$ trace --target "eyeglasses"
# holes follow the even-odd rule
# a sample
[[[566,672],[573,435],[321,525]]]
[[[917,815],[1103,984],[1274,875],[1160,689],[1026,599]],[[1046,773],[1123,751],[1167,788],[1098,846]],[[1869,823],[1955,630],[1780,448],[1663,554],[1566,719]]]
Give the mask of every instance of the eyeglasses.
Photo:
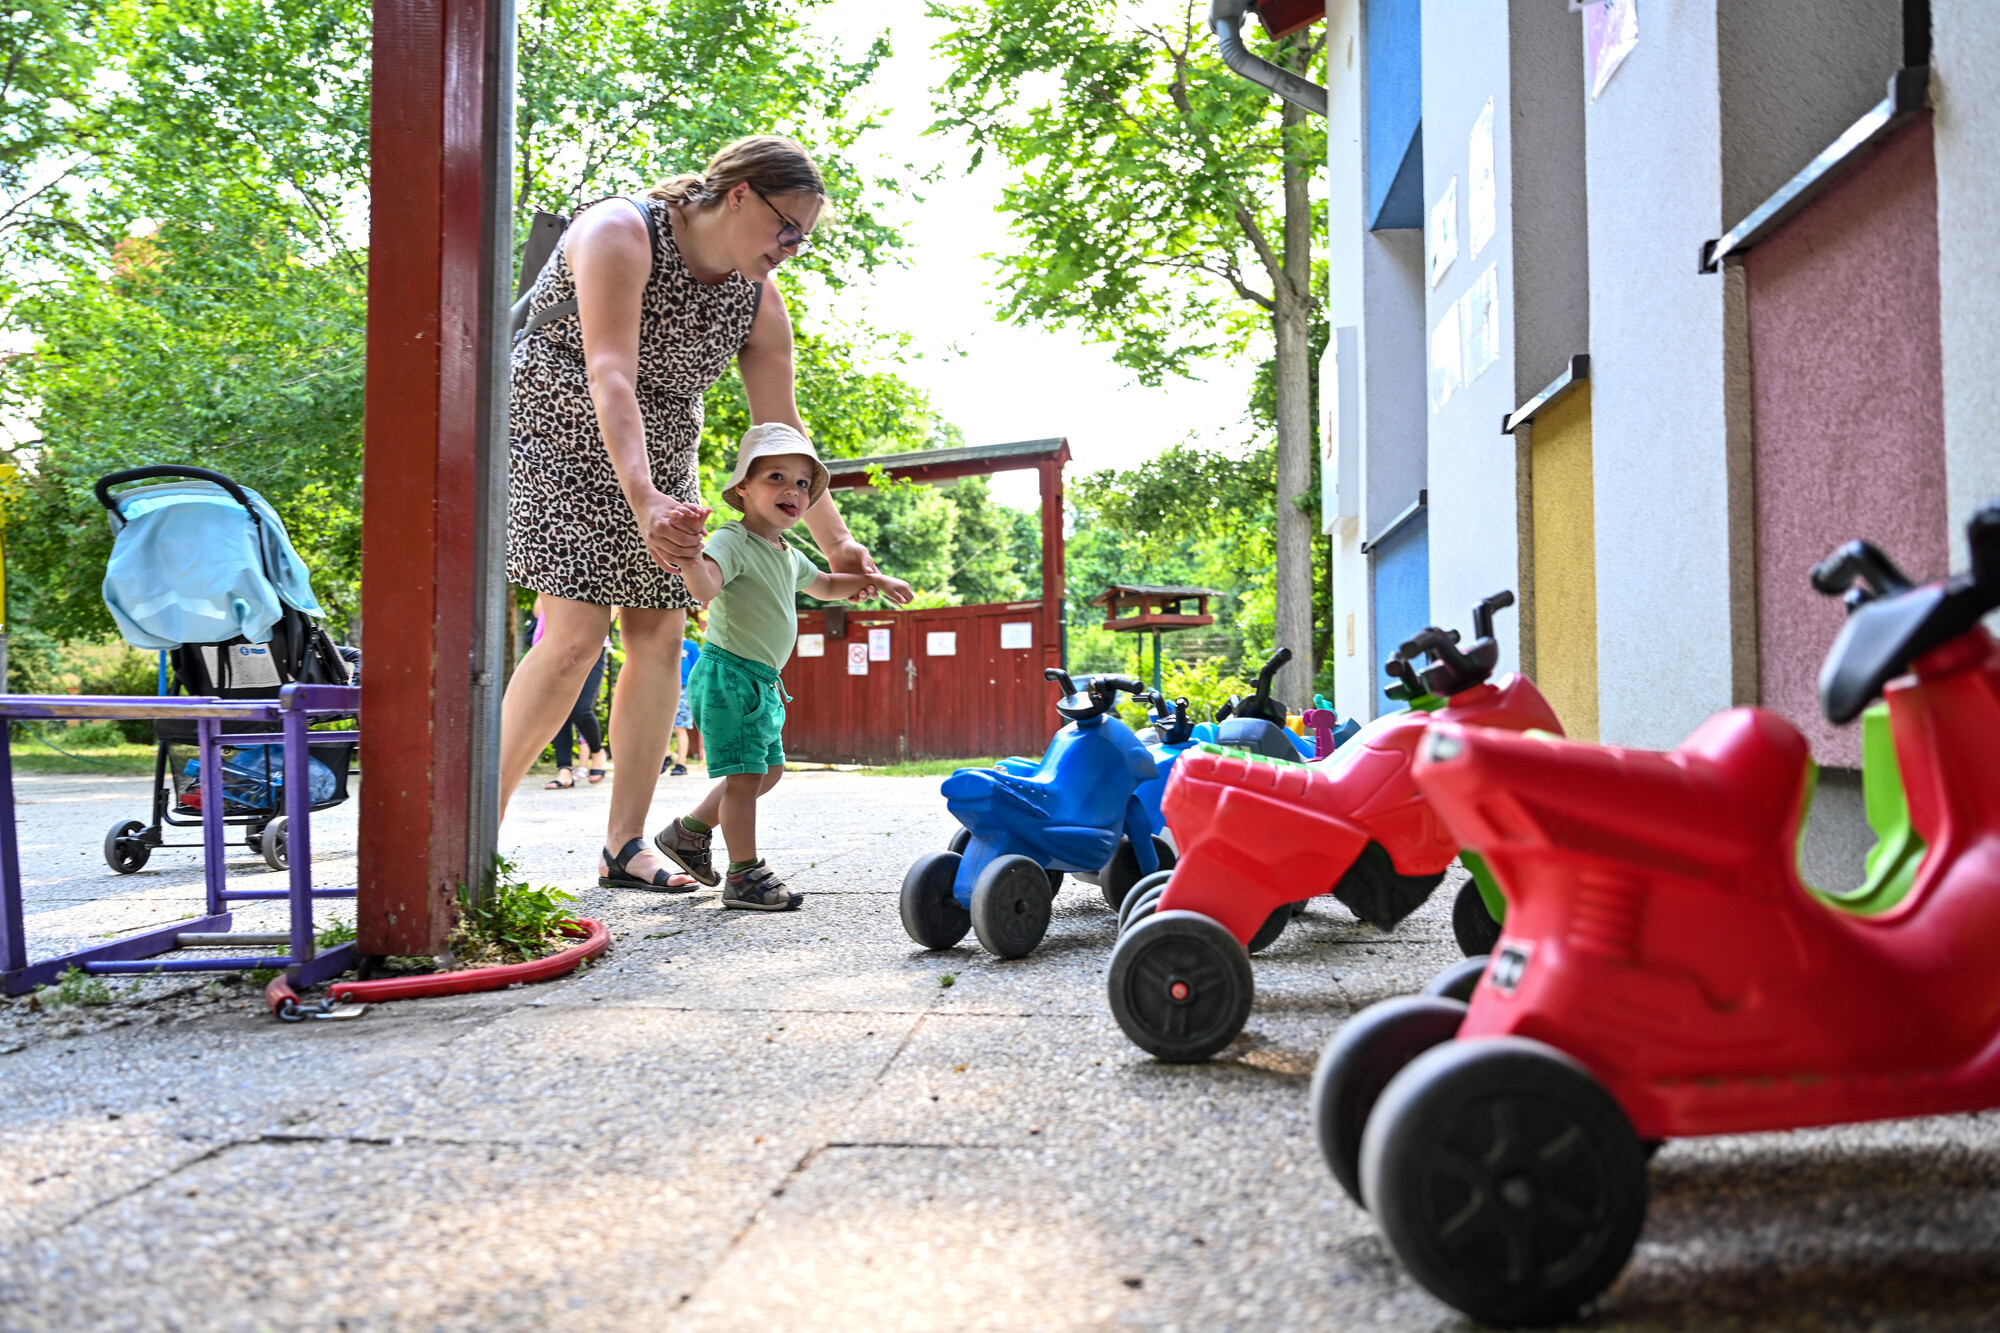
[[[753,185],[750,187],[783,224],[777,236],[777,242],[781,248],[791,249],[795,256],[802,256],[810,251],[813,242],[810,234],[794,220],[776,207],[765,193]]]

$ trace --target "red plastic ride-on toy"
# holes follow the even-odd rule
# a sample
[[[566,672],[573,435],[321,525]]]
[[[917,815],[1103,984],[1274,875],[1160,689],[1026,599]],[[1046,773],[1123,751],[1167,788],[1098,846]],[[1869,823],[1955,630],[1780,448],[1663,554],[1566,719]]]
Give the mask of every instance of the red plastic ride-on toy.
[[[1551,709],[1531,682],[1515,673],[1489,683],[1498,654],[1491,615],[1514,601],[1505,591],[1483,601],[1473,614],[1477,642],[1461,653],[1456,632],[1427,627],[1388,663],[1412,709],[1376,720],[1317,765],[1287,762],[1214,745],[1192,748],[1180,757],[1162,803],[1180,855],[1149,916],[1128,922],[1112,955],[1107,982],[1112,1012],[1131,1041],[1165,1062],[1196,1062],[1212,1057],[1239,1034],[1255,999],[1248,947],[1280,910],[1329,891],[1363,919],[1386,930],[1426,900],[1461,848],[1428,806],[1411,777],[1417,744],[1437,722],[1477,722],[1500,729],[1562,731]],[[1433,659],[1420,678],[1411,662],[1422,653]]]
[[[1989,503],[1970,522],[1971,573],[1915,587],[1873,546],[1853,542],[1812,571],[1822,593],[1846,593],[1851,613],[1820,674],[1823,713],[1843,725],[1883,694],[1912,826],[1924,849],[1912,875],[1849,899],[1813,893],[1799,878],[1795,853],[1817,775],[1800,732],[1774,712],[1744,707],[1714,716],[1671,753],[1620,750],[1448,724],[1431,728],[1416,767],[1417,784],[1450,827],[1485,856],[1507,899],[1505,931],[1468,1008],[1417,997],[1374,1005],[1347,1025],[1324,1054],[1313,1087],[1313,1110],[1330,1167],[1373,1211],[1400,1261],[1433,1294],[1487,1323],[1528,1323],[1560,1318],[1605,1289],[1625,1265],[1645,1218],[1647,1146],[1659,1140],[1980,1110],[2000,1106],[2000,649],[1979,622],[2000,605],[2000,502]],[[1872,878],[1898,859],[1871,858]]]

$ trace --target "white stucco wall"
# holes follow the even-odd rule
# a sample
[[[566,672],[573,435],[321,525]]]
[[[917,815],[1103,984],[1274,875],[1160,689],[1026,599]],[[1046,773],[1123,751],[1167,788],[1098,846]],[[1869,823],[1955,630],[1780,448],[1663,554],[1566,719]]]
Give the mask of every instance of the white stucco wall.
[[[1935,143],[1937,174],[1943,392],[1953,569],[1965,568],[1964,522],[1981,502],[2000,496],[2000,316],[1996,316],[1995,293],[2000,291],[2000,110],[2000,7],[1989,0],[1933,0]]]
[[[1593,425],[1601,737],[1607,743],[1669,748],[1732,699],[1729,509],[1724,388],[1724,283],[1696,270],[1699,246],[1719,233],[1722,212],[1715,0],[1655,0],[1639,9],[1639,43],[1586,114]]]
[[[1512,121],[1508,0],[1467,0],[1452,5],[1426,4],[1423,13],[1425,216],[1450,192],[1456,209],[1457,257],[1427,292],[1423,358],[1428,373],[1431,337],[1462,295],[1491,267],[1500,293],[1498,358],[1433,412],[1427,399],[1431,614],[1434,621],[1471,639],[1470,608],[1482,598],[1520,581],[1514,441],[1500,432],[1501,419],[1516,406],[1513,336],[1517,298],[1513,261],[1510,153]],[[1492,237],[1476,255],[1471,252],[1470,132],[1490,97],[1494,106],[1493,133],[1496,223]],[[1519,669],[1519,615],[1506,613],[1495,619],[1502,671]]]
[[[1326,84],[1329,89],[1328,154],[1327,317],[1331,328],[1354,327],[1356,353],[1360,355],[1364,308],[1363,253],[1365,190],[1363,171],[1362,54],[1360,0],[1335,0],[1328,7]],[[1358,496],[1349,498],[1355,517],[1332,525],[1330,573],[1333,612],[1331,655],[1335,670],[1334,708],[1344,716],[1370,717],[1373,695],[1370,594]],[[1346,443],[1357,450],[1366,448],[1366,408],[1356,404],[1357,439]],[[1358,457],[1350,473],[1359,491],[1363,474]],[[1334,388],[1322,378],[1321,403],[1328,403]],[[1366,398],[1358,373],[1351,377]]]

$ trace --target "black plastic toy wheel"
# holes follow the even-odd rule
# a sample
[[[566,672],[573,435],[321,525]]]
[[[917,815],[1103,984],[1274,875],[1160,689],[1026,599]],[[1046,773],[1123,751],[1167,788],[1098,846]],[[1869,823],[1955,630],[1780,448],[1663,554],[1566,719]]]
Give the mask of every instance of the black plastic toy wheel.
[[[1064,879],[1064,871],[1048,867],[1045,871],[1051,899],[1059,892]]]
[[[1647,1192],[1643,1149],[1619,1103],[1580,1064],[1551,1046],[1516,1036],[1447,1043],[1413,1060],[1385,1089],[1362,1139],[1362,1185],[1390,1245],[1409,1272],[1433,1294],[1479,1321],[1498,1325],[1541,1324],[1564,1318],[1605,1290],[1627,1263],[1645,1218]]]
[[[1111,1011],[1122,1029],[1135,1044],[1166,1063],[1192,1063],[1206,1060],[1234,1040],[1248,1019],[1254,997],[1254,981],[1247,952],[1229,931],[1205,914],[1177,911],[1157,912],[1134,924],[1120,939],[1111,958],[1107,980]]]
[[[971,836],[969,829],[962,826],[951,835],[947,845],[947,850],[962,856],[970,842]]]
[[[929,853],[918,858],[907,871],[901,890],[899,905],[902,922],[911,939],[925,950],[940,950],[950,948],[962,940],[971,928],[970,913],[955,900],[953,889],[961,858],[955,851]]]
[[[1490,955],[1502,932],[1502,925],[1491,916],[1475,882],[1469,878],[1460,888],[1454,904],[1452,920],[1455,939],[1468,958]]]
[[[1421,995],[1453,1000],[1469,1004],[1479,981],[1483,977],[1489,958],[1487,954],[1461,960],[1440,972],[1423,989]]]
[[[258,850],[267,864],[274,870],[283,871],[288,870],[288,834],[286,817],[280,816],[267,823],[258,836]]]
[[[1140,922],[1156,913],[1166,885],[1162,884],[1128,897],[1126,908],[1121,910],[1122,923],[1119,932],[1120,938]]]
[[[1246,951],[1254,956],[1277,941],[1294,917],[1294,904],[1282,904],[1273,910],[1247,943]]]
[[[1142,877],[1137,856],[1129,838],[1122,838],[1112,858],[1101,874],[1100,887],[1105,903],[1114,910],[1120,908],[1131,890]],[[1171,870],[1176,863],[1176,855],[1171,845],[1157,835],[1153,835],[1153,845],[1160,870]]]
[[[1052,899],[1048,877],[1043,867],[1029,856],[1007,855],[996,858],[980,872],[973,889],[970,919],[979,942],[989,953],[1004,959],[1020,958],[1033,951],[1045,935],[1051,915]]]
[[[1360,919],[1385,932],[1393,930],[1400,921],[1424,902],[1443,877],[1443,871],[1428,875],[1403,875],[1396,870],[1387,849],[1377,842],[1370,842],[1334,887],[1334,895]]]
[[[1130,920],[1133,912],[1142,900],[1150,896],[1155,902],[1171,875],[1171,870],[1161,870],[1143,879],[1132,886],[1117,909],[1120,934]]]
[[[110,868],[119,874],[132,874],[143,868],[149,860],[151,848],[136,835],[143,833],[145,826],[137,820],[126,820],[114,824],[106,834],[103,845],[103,855]]]
[[[1358,1204],[1368,1207],[1361,1191],[1359,1162],[1364,1130],[1379,1098],[1389,1081],[1417,1056],[1455,1036],[1467,1010],[1463,1002],[1432,997],[1401,997],[1369,1006],[1346,1022],[1324,1049],[1312,1081],[1308,1104],[1322,1155],[1342,1189]]]

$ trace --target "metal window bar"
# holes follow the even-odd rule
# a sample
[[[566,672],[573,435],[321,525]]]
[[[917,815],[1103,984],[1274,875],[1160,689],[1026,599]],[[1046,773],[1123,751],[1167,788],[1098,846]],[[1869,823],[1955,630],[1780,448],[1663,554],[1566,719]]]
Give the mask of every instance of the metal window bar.
[[[205,698],[0,695],[0,993],[19,994],[54,980],[74,966],[96,976],[282,968],[295,988],[310,986],[349,969],[356,960],[352,942],[316,954],[312,902],[317,898],[354,897],[357,890],[312,888],[310,743],[357,739],[358,731],[309,733],[313,716],[358,716],[361,690],[353,686],[284,685],[276,702]],[[30,964],[28,960],[11,757],[13,720],[71,718],[120,719],[194,719],[200,755],[205,915]],[[226,815],[220,761],[222,723],[265,722],[279,724],[276,733],[230,733],[231,744],[282,742],[289,886],[285,891],[228,890],[224,857]],[[233,919],[228,903],[248,899],[288,899],[290,918],[285,954],[162,958],[178,948],[228,945]],[[273,944],[271,936],[246,932],[240,935],[245,946]]]

